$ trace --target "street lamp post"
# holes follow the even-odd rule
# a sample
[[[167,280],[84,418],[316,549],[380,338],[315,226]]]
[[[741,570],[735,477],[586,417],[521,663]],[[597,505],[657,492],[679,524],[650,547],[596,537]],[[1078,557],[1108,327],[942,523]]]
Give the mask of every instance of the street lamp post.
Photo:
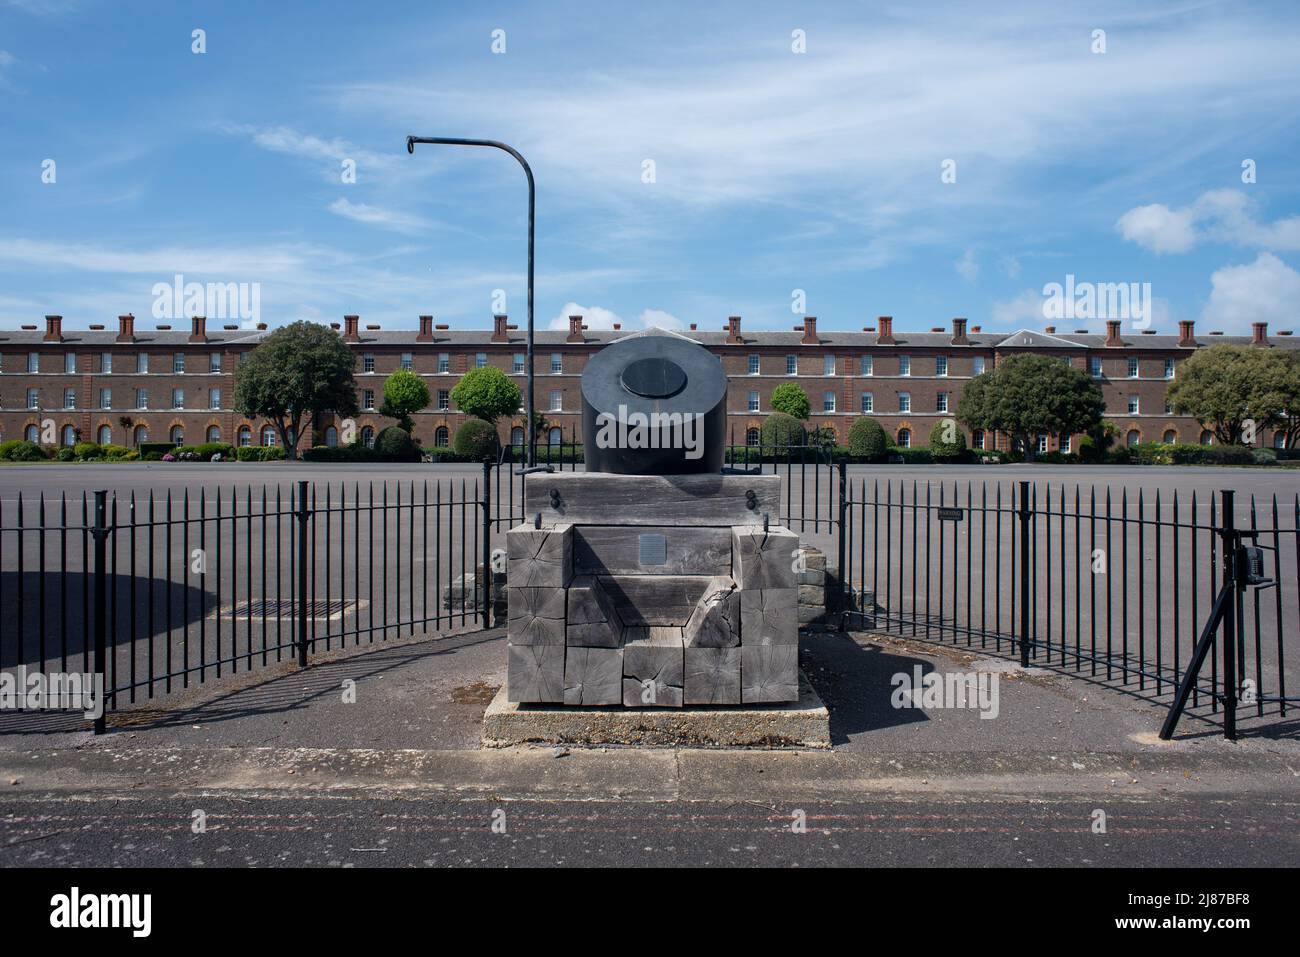
[[[527,467],[531,469],[535,464],[534,387],[534,244],[535,222],[535,184],[530,166],[519,152],[505,143],[489,140],[460,138],[407,136],[407,151],[413,155],[415,144],[429,144],[492,147],[505,151],[515,158],[524,170],[528,185],[528,240],[527,263],[527,388],[526,405]]]

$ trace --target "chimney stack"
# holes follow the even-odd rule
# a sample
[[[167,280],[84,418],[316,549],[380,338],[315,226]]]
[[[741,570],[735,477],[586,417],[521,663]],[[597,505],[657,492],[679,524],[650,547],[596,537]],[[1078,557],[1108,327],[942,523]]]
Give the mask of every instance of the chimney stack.
[[[878,323],[879,332],[877,338],[877,343],[883,345],[888,345],[896,343],[892,334],[892,317],[888,316],[879,316]]]
[[[806,316],[804,320],[803,335],[801,341],[804,344],[819,344],[820,341],[818,337],[816,324],[818,319],[814,316]]]
[[[207,341],[206,332],[206,318],[197,316],[192,318],[192,330],[188,341],[192,343],[203,343]]]
[[[1196,343],[1194,333],[1194,320],[1180,320],[1178,324],[1179,334],[1178,345],[1181,347],[1194,347]]]
[[[1268,346],[1267,329],[1267,322],[1254,322],[1252,325],[1252,345]]]
[[[966,318],[953,318],[952,323],[952,336],[951,343],[955,345],[965,345],[970,343],[966,333],[966,328],[967,322]]]
[[[360,342],[358,327],[359,327],[359,315],[344,315],[344,340],[348,342]]]
[[[508,341],[507,320],[507,315],[503,314],[499,315],[494,315],[494,328],[491,341],[503,343]]]
[[[728,316],[728,342],[732,344],[740,344],[744,342],[741,333],[741,316]]]
[[[1123,345],[1123,341],[1120,334],[1121,320],[1107,320],[1106,325],[1106,336],[1105,345],[1109,347],[1118,347]]]
[[[134,341],[134,318],[133,314],[119,315],[119,332],[115,341],[129,343]]]
[[[421,315],[419,318],[419,331],[417,335],[417,341],[424,342],[431,342],[435,339],[433,331],[433,317],[430,315]]]
[[[46,315],[46,330],[44,336],[44,341],[49,342],[61,342],[63,337],[61,331],[62,316],[56,315]]]
[[[569,323],[569,329],[566,341],[570,343],[582,343],[584,339],[582,332],[582,315],[571,315],[568,317]]]

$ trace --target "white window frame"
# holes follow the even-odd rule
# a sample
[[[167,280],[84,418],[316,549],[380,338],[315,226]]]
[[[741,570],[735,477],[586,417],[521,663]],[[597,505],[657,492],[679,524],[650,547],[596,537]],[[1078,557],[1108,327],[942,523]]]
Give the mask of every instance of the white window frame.
[[[860,376],[867,377],[873,376],[874,372],[874,357],[871,355],[864,355],[860,357]]]
[[[747,411],[751,413],[755,413],[760,411],[760,393],[756,390],[752,390],[748,393],[747,402]]]
[[[941,377],[947,377],[949,373],[949,361],[947,356],[936,356],[936,376]]]
[[[798,360],[797,355],[788,355],[785,357],[786,363],[786,376],[798,376]]]
[[[902,414],[907,414],[911,412],[911,396],[909,392],[899,392],[899,412]]]
[[[911,355],[899,355],[899,377],[911,377]]]
[[[874,394],[871,392],[865,392],[861,394],[861,410],[862,414],[874,414]]]
[[[760,374],[761,366],[761,360],[759,354],[750,354],[747,358],[747,375],[756,376]]]
[[[1127,397],[1127,407],[1129,415],[1136,415],[1140,414],[1140,396],[1132,394]]]

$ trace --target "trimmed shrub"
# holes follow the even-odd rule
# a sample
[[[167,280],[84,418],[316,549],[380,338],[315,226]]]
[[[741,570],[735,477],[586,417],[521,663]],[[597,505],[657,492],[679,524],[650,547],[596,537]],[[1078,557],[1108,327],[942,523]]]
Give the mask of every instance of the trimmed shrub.
[[[104,453],[101,447],[98,443],[88,442],[82,442],[75,445],[73,449],[76,458],[86,460],[102,458]]]
[[[141,460],[150,462],[161,461],[163,460],[163,453],[156,451],[147,451],[140,455]]]
[[[1256,464],[1261,465],[1274,465],[1278,462],[1278,457],[1275,451],[1269,448],[1257,448],[1252,451],[1252,456]]]
[[[904,464],[931,464],[935,460],[929,448],[910,448],[892,447],[888,453],[890,457],[898,456]]]
[[[1253,450],[1240,445],[1219,445],[1205,446],[1194,444],[1179,444],[1171,447],[1171,455],[1175,464],[1207,465],[1245,465],[1254,464]]]
[[[883,460],[889,448],[888,438],[882,426],[872,418],[860,417],[855,420],[849,431],[848,440],[848,454],[865,462],[878,462]]]
[[[765,419],[761,428],[761,441],[764,455],[787,455],[785,446],[802,446],[806,444],[806,436],[802,422],[786,413],[774,412]]]
[[[798,385],[792,382],[786,382],[776,387],[772,394],[770,401],[771,408],[776,412],[780,412],[801,420],[806,420],[810,413],[810,406],[809,399],[805,391]]]
[[[480,462],[486,457],[496,458],[499,445],[499,440],[496,428],[493,424],[481,419],[469,418],[457,429],[451,446],[458,456],[462,456],[467,460]]]
[[[381,460],[396,462],[415,462],[420,460],[420,451],[409,433],[397,426],[389,426],[382,430],[375,439],[374,451]]]
[[[39,461],[46,458],[46,454],[38,444],[24,440],[13,440],[0,444],[0,459],[8,461]]]
[[[123,459],[129,456],[133,458],[138,458],[138,454],[124,446],[112,444],[106,444],[101,447],[104,457],[108,459]]]
[[[961,429],[957,427],[955,422],[940,421],[935,424],[930,433],[929,440],[929,448],[932,456],[936,462],[949,463],[965,459],[967,450],[966,438]],[[949,435],[951,429],[951,440]]]
[[[286,453],[284,447],[278,446],[263,446],[261,449],[261,461],[269,462],[274,461],[281,461],[286,459]]]
[[[261,447],[255,446],[243,446],[236,449],[236,457],[239,462],[261,461]]]
[[[142,457],[147,457],[150,453],[157,452],[160,458],[164,454],[170,453],[175,451],[175,447],[173,443],[167,442],[141,442],[138,447]]]
[[[1152,465],[1164,465],[1173,463],[1172,445],[1159,442],[1145,442],[1133,447],[1131,451],[1133,460],[1139,464]]]
[[[61,462],[69,462],[74,461],[76,455],[73,447],[63,446],[58,449],[55,458]]]

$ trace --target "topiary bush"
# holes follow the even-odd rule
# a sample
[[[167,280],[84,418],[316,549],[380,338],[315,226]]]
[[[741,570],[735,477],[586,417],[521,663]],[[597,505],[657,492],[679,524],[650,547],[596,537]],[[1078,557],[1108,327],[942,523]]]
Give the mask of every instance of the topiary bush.
[[[381,460],[396,462],[414,462],[420,460],[420,451],[409,433],[397,426],[389,426],[382,430],[375,439],[374,451]]]
[[[848,440],[848,454],[856,459],[867,462],[879,462],[884,460],[889,448],[888,438],[882,426],[872,418],[862,417],[855,420],[849,431]]]
[[[761,428],[762,454],[766,456],[783,456],[788,454],[785,447],[794,446],[802,446],[806,444],[806,436],[802,423],[791,415],[775,411],[765,419]]]
[[[74,461],[76,457],[74,448],[69,446],[63,446],[58,449],[55,458],[61,462],[69,462]]]
[[[966,437],[954,420],[941,420],[935,424],[930,433],[929,442],[929,449],[934,460],[941,463],[951,463],[965,459],[967,450]]]
[[[486,456],[495,459],[499,446],[499,437],[495,426],[491,423],[481,419],[470,418],[460,425],[455,434],[452,445],[454,452],[469,461],[482,461]]]

